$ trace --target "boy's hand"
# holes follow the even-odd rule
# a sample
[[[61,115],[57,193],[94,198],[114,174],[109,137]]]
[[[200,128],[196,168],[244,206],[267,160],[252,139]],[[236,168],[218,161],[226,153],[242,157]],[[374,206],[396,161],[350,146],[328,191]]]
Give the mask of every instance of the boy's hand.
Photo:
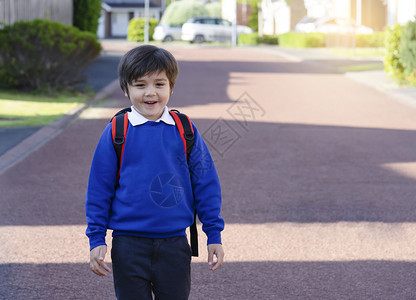
[[[90,251],[90,267],[92,271],[96,274],[100,276],[107,276],[108,274],[103,271],[111,272],[111,270],[106,264],[104,261],[105,256],[107,251],[107,246],[105,245],[100,245]]]
[[[208,262],[210,269],[210,270],[214,271],[218,269],[223,263],[224,256],[224,252],[221,244],[209,244],[208,247]],[[218,260],[214,263],[213,259],[214,255],[215,255],[217,259]]]

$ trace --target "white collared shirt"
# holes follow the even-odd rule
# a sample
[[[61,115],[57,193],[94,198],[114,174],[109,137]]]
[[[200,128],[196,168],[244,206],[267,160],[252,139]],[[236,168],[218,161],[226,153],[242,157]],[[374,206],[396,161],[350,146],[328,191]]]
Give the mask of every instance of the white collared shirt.
[[[135,106],[131,106],[131,112],[128,112],[128,118],[130,122],[133,126],[136,126],[141,125],[149,121],[150,121],[139,113],[138,113],[134,107]],[[167,106],[165,106],[161,117],[157,120],[154,122],[159,122],[161,121],[169,125],[175,125],[175,122],[172,116],[170,115],[169,110]]]

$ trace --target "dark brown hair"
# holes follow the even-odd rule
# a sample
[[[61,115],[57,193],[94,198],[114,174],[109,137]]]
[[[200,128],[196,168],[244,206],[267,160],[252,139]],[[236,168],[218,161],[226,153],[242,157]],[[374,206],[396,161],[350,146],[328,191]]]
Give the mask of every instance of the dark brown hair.
[[[135,48],[129,51],[122,57],[118,66],[118,75],[121,89],[128,95],[128,85],[138,78],[154,73],[159,73],[164,71],[169,81],[171,91],[173,90],[178,73],[178,65],[176,60],[170,52],[162,48],[150,45],[144,45]]]

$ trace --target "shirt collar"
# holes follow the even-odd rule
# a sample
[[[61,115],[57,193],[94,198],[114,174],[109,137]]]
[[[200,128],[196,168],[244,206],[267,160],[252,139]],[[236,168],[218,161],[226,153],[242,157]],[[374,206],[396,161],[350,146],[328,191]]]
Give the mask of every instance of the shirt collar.
[[[133,126],[136,126],[141,125],[151,120],[149,120],[136,111],[134,107],[132,105],[131,108],[131,112],[128,112],[128,118],[130,122]],[[175,125],[175,122],[171,115],[170,116],[169,110],[167,106],[165,106],[161,117],[157,120],[154,122],[159,122],[161,121],[169,125]]]

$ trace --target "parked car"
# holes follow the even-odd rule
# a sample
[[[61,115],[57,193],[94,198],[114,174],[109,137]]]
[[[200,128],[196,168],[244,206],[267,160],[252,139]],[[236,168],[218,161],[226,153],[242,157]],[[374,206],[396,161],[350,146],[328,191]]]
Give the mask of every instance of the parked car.
[[[159,23],[155,28],[153,35],[153,39],[157,41],[167,42],[171,42],[175,40],[181,40],[181,27],[183,26],[174,26],[166,24]]]
[[[222,42],[231,41],[233,29],[232,23],[227,20],[222,19],[218,18],[202,17],[196,17],[188,20],[182,27],[182,34],[181,36],[182,40],[187,41],[194,43],[212,42],[217,41]],[[252,29],[246,26],[241,25],[237,25],[237,36],[242,33],[252,33]]]
[[[304,17],[295,27],[295,32],[306,32],[304,33],[313,32],[319,32],[333,34],[346,34],[350,33],[365,34],[369,34],[373,33],[373,29],[370,28],[363,25],[356,25],[355,21],[350,19],[340,18],[324,17],[318,18]]]

